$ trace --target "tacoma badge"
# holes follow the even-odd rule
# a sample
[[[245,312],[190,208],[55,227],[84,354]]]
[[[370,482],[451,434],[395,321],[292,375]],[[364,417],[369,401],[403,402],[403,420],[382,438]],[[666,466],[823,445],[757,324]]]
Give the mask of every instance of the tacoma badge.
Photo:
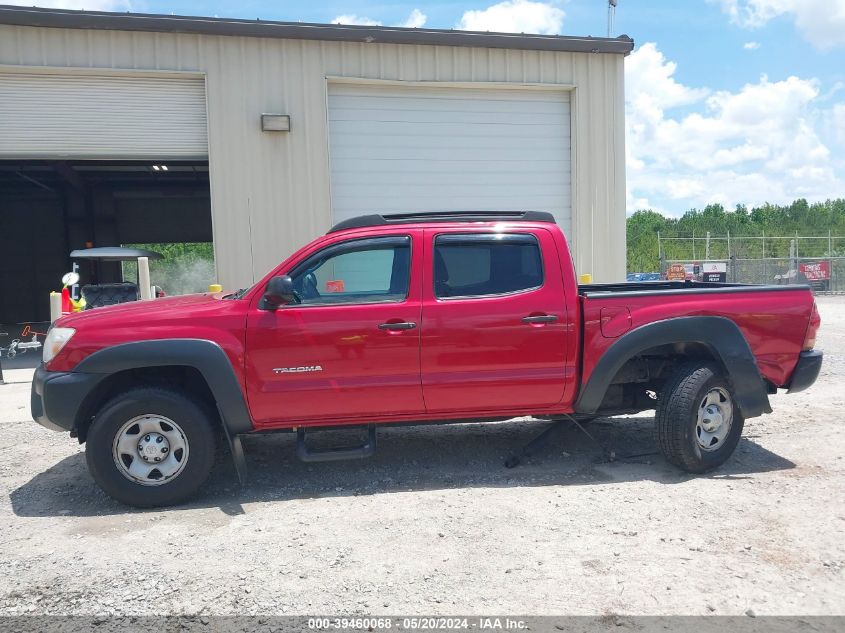
[[[314,365],[312,366],[286,367],[274,368],[273,371],[275,374],[292,373],[297,373],[316,372],[323,371],[323,368],[319,365]]]

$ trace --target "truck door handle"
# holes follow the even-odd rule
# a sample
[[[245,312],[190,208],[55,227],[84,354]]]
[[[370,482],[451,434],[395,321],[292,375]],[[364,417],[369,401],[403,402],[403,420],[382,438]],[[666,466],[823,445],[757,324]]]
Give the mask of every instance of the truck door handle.
[[[388,322],[378,325],[378,329],[383,330],[398,331],[405,330],[415,329],[418,325],[414,322]]]
[[[522,319],[523,322],[529,324],[546,323],[550,323],[558,321],[558,317],[554,315],[536,315],[534,316],[527,316]]]

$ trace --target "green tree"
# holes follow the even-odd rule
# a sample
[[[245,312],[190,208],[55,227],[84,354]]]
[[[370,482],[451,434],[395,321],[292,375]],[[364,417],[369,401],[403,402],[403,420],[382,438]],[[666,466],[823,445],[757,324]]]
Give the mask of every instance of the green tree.
[[[652,210],[639,210],[627,218],[627,251],[629,272],[657,272],[660,264],[657,240],[657,232],[666,240],[661,243],[664,258],[688,260],[705,258],[705,240],[689,238],[705,238],[709,231],[711,237],[710,248],[711,259],[728,259],[727,236],[732,237],[730,254],[743,258],[773,257],[788,257],[790,240],[774,238],[801,236],[818,238],[799,241],[800,254],[809,257],[823,257],[845,253],[845,199],[838,198],[811,204],[805,199],[798,199],[788,205],[763,204],[750,209],[740,203],[730,212],[719,204],[710,204],[701,209],[690,209],[678,218],[666,217]],[[827,237],[829,232],[834,237],[832,250]],[[763,237],[767,239],[744,240],[741,237]]]
[[[160,287],[169,295],[179,295],[206,291],[210,283],[216,283],[213,243],[151,243],[149,244],[127,244],[126,246],[151,250],[163,254],[163,259],[150,261],[150,277],[153,284]],[[124,279],[134,279],[137,274],[135,262],[123,262]]]

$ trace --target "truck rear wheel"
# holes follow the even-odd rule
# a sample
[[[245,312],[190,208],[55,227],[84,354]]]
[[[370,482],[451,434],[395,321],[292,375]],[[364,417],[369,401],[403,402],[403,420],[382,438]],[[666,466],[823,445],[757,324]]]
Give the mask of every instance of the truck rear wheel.
[[[656,437],[660,450],[668,461],[688,472],[697,473],[705,472],[722,464],[732,455],[742,434],[744,419],[736,404],[730,384],[716,364],[698,361],[684,365],[668,381],[660,395],[656,416]]]
[[[178,392],[160,388],[137,388],[123,393],[108,401],[96,415],[87,435],[86,458],[90,473],[107,494],[124,504],[137,507],[153,507],[179,503],[194,494],[206,479],[213,465],[215,450],[215,434],[211,416],[201,404]]]

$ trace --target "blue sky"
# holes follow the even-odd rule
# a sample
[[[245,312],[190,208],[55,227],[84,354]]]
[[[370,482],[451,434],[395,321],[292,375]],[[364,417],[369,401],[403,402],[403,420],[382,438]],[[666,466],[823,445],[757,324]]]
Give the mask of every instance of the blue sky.
[[[803,196],[813,201],[845,196],[845,0],[618,0],[614,34],[629,34],[638,46],[626,60],[626,89],[628,212],[648,207],[672,215],[716,201],[731,207],[736,204],[784,203]],[[244,0],[237,2],[211,0],[24,0],[18,4],[79,8],[316,22],[375,23],[393,25],[591,35],[606,35],[607,0],[524,0],[371,2],[364,0],[335,0],[327,2]]]

